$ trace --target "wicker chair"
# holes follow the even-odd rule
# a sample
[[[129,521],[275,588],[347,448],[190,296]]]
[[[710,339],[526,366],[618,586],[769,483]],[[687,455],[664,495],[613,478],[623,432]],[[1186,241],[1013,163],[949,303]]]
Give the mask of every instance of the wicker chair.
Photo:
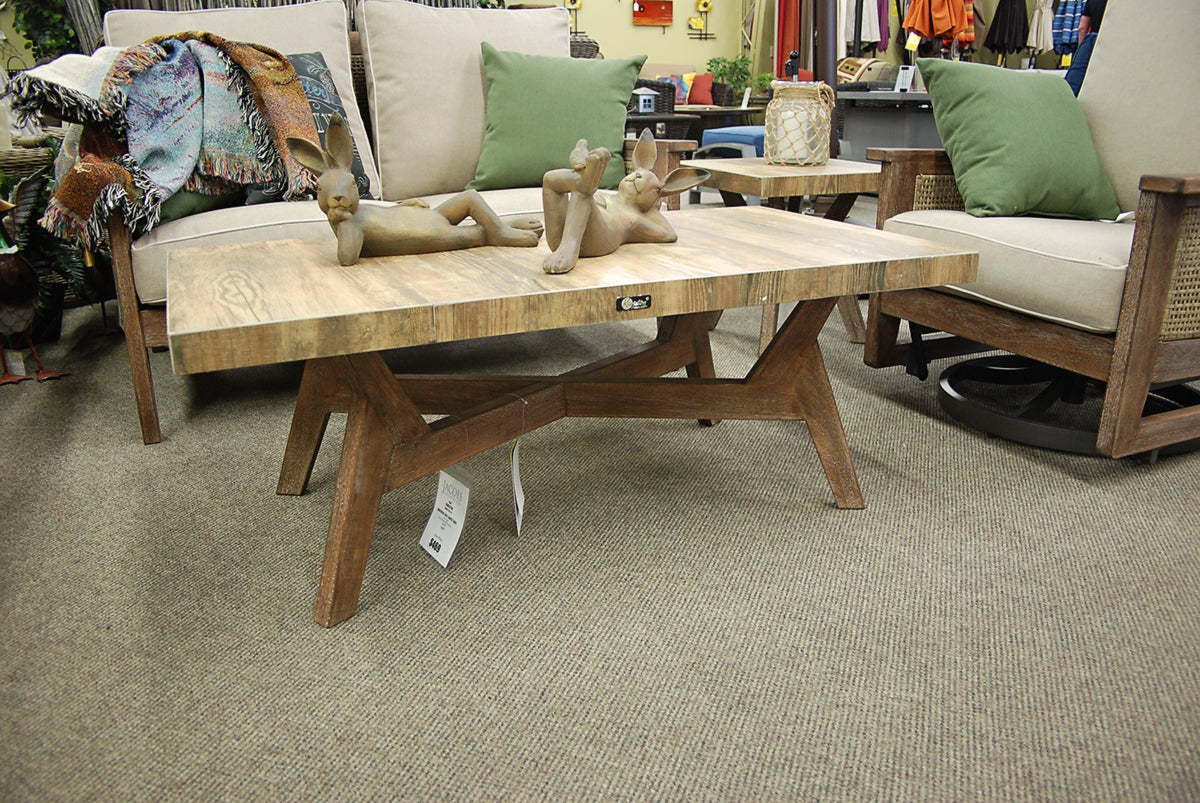
[[[1071,451],[1092,451],[1114,458],[1186,445],[1200,437],[1200,395],[1185,385],[1200,376],[1200,173],[1200,151],[1193,133],[1173,140],[1198,114],[1195,93],[1167,102],[1120,93],[1115,109],[1111,92],[1093,82],[1128,80],[1125,86],[1148,87],[1141,67],[1127,58],[1129,40],[1152,41],[1154,11],[1127,0],[1112,1],[1079,98],[1123,209],[1137,209],[1123,287],[1114,284],[1114,298],[1120,298],[1113,331],[1092,331],[1014,304],[1002,305],[970,294],[971,287],[891,292],[871,297],[864,360],[873,367],[904,365],[923,379],[928,360],[987,348],[1002,350],[1067,372],[1103,389],[1098,428],[1086,434],[1086,449],[1066,447],[1053,431],[1043,441],[1037,423],[1019,440]],[[908,233],[925,209],[963,209],[945,151],[868,149],[868,157],[883,162],[877,225]],[[1007,438],[1011,433],[989,429],[990,413],[970,422]],[[909,321],[910,343],[898,343],[900,320]],[[1116,139],[1100,118],[1108,116],[1109,124],[1126,128]],[[1126,181],[1119,183],[1112,167],[1124,161]],[[980,279],[992,268],[984,253],[979,264]],[[1116,140],[1125,143],[1118,153],[1105,152]],[[1200,59],[1191,54],[1189,64],[1200,67]],[[1145,0],[1159,7],[1169,0]],[[1147,402],[1166,399],[1161,408]],[[1069,290],[1086,296],[1086,287]],[[948,391],[943,380],[943,404]],[[1183,32],[1172,35],[1182,43]]]

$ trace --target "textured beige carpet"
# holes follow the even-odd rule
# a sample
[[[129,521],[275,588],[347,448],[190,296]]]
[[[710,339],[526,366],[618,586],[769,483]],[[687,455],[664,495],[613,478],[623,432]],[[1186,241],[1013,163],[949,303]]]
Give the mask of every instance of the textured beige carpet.
[[[933,383],[865,367],[834,319],[821,337],[868,509],[836,510],[803,424],[564,420],[521,440],[527,511],[521,537],[514,534],[507,449],[497,448],[468,462],[476,481],[464,540],[444,571],[416,543],[434,500],[431,478],[384,497],[357,617],[329,631],[310,620],[331,500],[340,422],[333,423],[306,497],[277,497],[273,490],[299,371],[293,366],[187,378],[170,375],[167,355],[153,356],[166,442],[147,448],[140,443],[123,344],[87,309],[70,312],[63,341],[44,351],[70,378],[0,388],[4,451],[0,502],[0,801],[327,800],[1180,800],[1200,798],[1200,453],[1164,459],[1157,464],[1063,455],[987,439],[948,421],[935,404]],[[394,365],[565,369],[644,339],[650,328],[609,326],[391,355]],[[754,355],[757,310],[730,311],[712,337],[720,374],[742,371]]]

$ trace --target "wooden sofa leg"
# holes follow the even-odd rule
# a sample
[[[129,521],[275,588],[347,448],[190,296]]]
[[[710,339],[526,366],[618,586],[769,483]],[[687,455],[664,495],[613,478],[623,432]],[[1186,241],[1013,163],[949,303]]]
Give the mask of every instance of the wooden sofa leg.
[[[900,318],[885,314],[880,308],[880,298],[877,294],[870,297],[867,317],[863,359],[865,364],[878,368],[896,365],[902,363],[905,349],[897,344],[899,334]]]
[[[109,229],[115,285],[129,359],[135,396],[144,444],[161,442],[161,433],[148,354],[148,345],[141,312],[134,285],[130,255],[131,235],[120,219],[110,221]]]
[[[139,419],[144,445],[161,442],[161,433],[149,360],[141,325],[136,309],[134,315],[137,324],[125,324],[126,340]]]

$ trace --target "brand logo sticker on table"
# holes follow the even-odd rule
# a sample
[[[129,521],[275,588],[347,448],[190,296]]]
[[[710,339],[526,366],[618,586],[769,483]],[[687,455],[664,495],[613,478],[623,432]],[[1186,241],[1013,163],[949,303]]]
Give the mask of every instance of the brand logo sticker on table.
[[[636,296],[619,297],[616,302],[616,306],[619,311],[631,311],[647,309],[651,307],[651,295],[634,295]]]

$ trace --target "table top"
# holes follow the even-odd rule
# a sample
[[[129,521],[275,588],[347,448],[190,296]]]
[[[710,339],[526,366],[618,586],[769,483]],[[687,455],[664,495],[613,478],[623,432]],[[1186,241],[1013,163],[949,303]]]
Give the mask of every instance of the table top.
[[[763,207],[693,209],[667,214],[680,239],[673,244],[628,244],[607,256],[581,259],[569,274],[549,275],[540,266],[549,249],[544,241],[536,248],[487,247],[415,256],[365,258],[350,268],[337,265],[335,239],[284,240],[174,250],[168,268],[168,333],[175,372],[192,373],[619,320],[710,311],[807,299],[972,281],[976,274],[977,254],[906,236]],[[648,296],[648,307],[630,300]]]
[[[712,177],[704,184],[717,189],[765,198],[779,198],[806,195],[829,195],[876,192],[880,189],[880,164],[830,158],[825,165],[782,165],[768,164],[762,157],[748,158],[685,160],[680,165],[699,168],[709,171]]]
[[[748,106],[750,107],[709,105],[699,104],[678,104],[674,107],[676,112],[705,116],[735,115],[746,116],[765,111],[765,106]]]
[[[927,92],[913,91],[900,92],[890,91],[843,91],[836,92],[838,100],[857,101],[880,101],[919,104],[928,104],[930,100]]]

